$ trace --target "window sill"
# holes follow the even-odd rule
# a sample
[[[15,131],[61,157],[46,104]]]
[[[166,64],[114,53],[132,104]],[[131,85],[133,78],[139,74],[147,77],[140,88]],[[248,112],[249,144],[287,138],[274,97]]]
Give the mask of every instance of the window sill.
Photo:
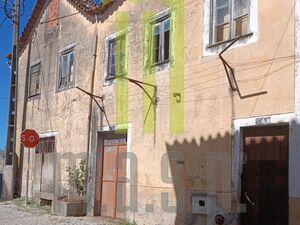
[[[169,63],[169,60],[165,60],[165,61],[154,63],[150,66],[152,67],[156,67],[164,64]]]
[[[207,48],[208,49],[209,49],[219,46],[224,45],[224,44],[232,42],[234,39],[235,41],[236,36],[235,38],[233,38],[223,41],[208,45]],[[253,32],[249,32],[251,33],[248,33],[244,35],[241,36],[241,40],[242,40],[249,37],[253,35]]]
[[[151,74],[154,73],[162,71],[168,69],[170,64],[170,60],[165,60],[165,61],[157,63],[151,65],[150,70]]]
[[[108,76],[104,79],[103,87],[104,85],[104,87],[109,86],[115,83],[116,77],[125,77],[126,73],[121,73],[123,74],[120,74]]]
[[[57,87],[56,92],[57,93],[69,90],[74,88],[75,86],[75,84],[73,83],[62,87]]]

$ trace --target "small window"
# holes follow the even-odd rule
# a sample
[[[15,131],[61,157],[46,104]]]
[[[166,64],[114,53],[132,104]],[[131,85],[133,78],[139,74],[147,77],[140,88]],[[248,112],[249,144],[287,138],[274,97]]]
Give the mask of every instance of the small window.
[[[212,44],[229,40],[235,37],[248,34],[249,30],[248,26],[249,22],[249,6],[250,0],[212,0],[211,7],[212,5],[212,23],[211,25],[212,29],[211,34],[211,38]]]
[[[126,35],[122,35],[116,38],[115,38],[108,41],[108,62],[107,67],[108,65],[107,72],[107,79],[112,78],[114,78],[117,74],[118,76],[126,74],[125,73],[126,51]]]
[[[152,64],[156,65],[162,63],[167,62],[169,61],[170,49],[170,21],[169,16],[168,16],[156,21],[152,26],[152,35],[153,33],[152,40]]]
[[[39,94],[40,90],[40,81],[41,65],[39,62],[38,64],[31,66],[30,70],[29,87],[29,91],[28,96],[31,97]]]
[[[75,60],[74,48],[68,50],[63,52],[60,54],[59,69],[58,88],[60,90],[64,88],[64,87],[68,87],[73,84],[74,84],[74,58]]]
[[[42,154],[53,153],[55,150],[55,138],[53,135],[52,137],[48,137],[40,138],[40,141],[38,145],[36,146],[35,151],[36,154]]]

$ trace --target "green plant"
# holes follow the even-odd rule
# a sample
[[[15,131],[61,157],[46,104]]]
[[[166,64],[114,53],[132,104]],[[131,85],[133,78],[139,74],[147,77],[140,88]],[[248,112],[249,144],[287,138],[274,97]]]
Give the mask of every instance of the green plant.
[[[68,174],[68,183],[71,188],[75,189],[76,193],[80,196],[82,197],[84,193],[85,179],[87,179],[87,175],[88,171],[86,168],[86,162],[85,158],[83,158],[80,160],[79,167],[75,166],[71,168],[72,167],[67,167],[66,170]]]
[[[123,220],[118,224],[121,225],[137,225],[137,223],[135,221],[131,222],[128,220]]]

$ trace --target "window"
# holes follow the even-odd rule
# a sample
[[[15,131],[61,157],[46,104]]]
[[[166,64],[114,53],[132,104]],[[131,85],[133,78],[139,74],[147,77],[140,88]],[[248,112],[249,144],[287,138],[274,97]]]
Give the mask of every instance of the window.
[[[152,40],[152,64],[156,65],[162,63],[167,62],[169,61],[170,49],[170,21],[169,16],[168,16],[156,21],[152,26],[152,35],[153,33]]]
[[[59,69],[59,70],[58,89],[60,90],[73,84],[74,82],[74,60],[75,56],[74,52],[74,48],[72,48],[68,50],[63,52],[60,54]]]
[[[250,0],[212,0],[211,7],[212,5],[212,23],[211,25],[212,29],[211,36],[211,40],[212,44],[225,41],[241,35],[246,35],[249,31],[249,6]]]
[[[30,70],[29,87],[29,94],[28,92],[29,97],[31,97],[39,94],[40,88],[40,79],[41,65],[39,62],[38,64],[31,66]]]
[[[113,78],[117,75],[124,75],[125,73],[126,52],[126,36],[124,35],[119,36],[119,37],[112,39],[108,41],[108,58],[107,79],[112,78]]]
[[[53,153],[55,150],[55,138],[53,135],[52,137],[48,137],[40,138],[40,141],[38,145],[36,146],[35,151],[36,154]]]

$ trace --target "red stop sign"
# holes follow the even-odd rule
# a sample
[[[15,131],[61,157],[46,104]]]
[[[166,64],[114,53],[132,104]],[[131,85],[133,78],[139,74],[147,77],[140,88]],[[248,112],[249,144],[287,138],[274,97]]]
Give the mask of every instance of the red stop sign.
[[[38,133],[34,130],[30,129],[28,129],[24,130],[21,134],[21,142],[25,147],[32,148],[36,146],[39,142],[39,137]]]

